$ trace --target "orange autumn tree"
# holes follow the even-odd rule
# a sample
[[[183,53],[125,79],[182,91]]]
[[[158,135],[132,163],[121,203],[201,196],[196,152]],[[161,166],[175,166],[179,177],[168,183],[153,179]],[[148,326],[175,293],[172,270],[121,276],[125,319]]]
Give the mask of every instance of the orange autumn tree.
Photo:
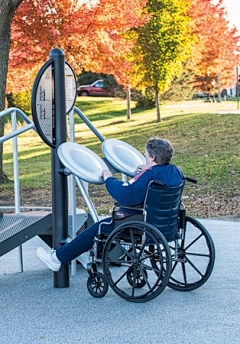
[[[195,34],[197,38],[197,42],[193,50],[190,69],[194,71],[195,77],[195,85],[204,91],[209,94],[212,91],[214,83],[216,84],[218,74],[221,75],[221,87],[226,86],[232,81],[234,74],[234,67],[239,63],[239,58],[240,44],[239,46],[240,37],[236,28],[230,28],[229,22],[227,18],[227,13],[222,0],[215,4],[210,0],[192,0],[189,15],[192,19],[192,34]]]
[[[32,84],[35,76],[40,67],[47,59],[52,48],[59,47],[65,52],[66,59],[70,62],[76,73],[80,72],[84,68],[86,70],[107,72],[113,69],[115,59],[124,54],[128,50],[132,43],[125,39],[125,32],[134,26],[140,25],[144,20],[141,16],[142,8],[145,4],[146,0],[62,0],[0,0],[0,9],[3,16],[0,25],[0,51],[1,59],[0,82],[1,86],[0,101],[0,110],[4,110],[5,93],[10,92],[16,92],[28,89]],[[0,145],[0,181],[3,180],[2,157],[2,145]],[[4,132],[4,121],[0,119],[0,137]],[[10,33],[11,31],[11,48],[9,59]],[[6,78],[7,80],[7,92],[6,89]],[[122,68],[118,63],[118,68]]]
[[[76,0],[34,0],[36,1],[25,0],[21,5],[16,13],[12,27],[12,33],[10,57],[8,81],[8,91],[17,91],[30,86],[34,76],[41,65],[47,58],[52,48],[57,47],[61,48],[65,54],[66,60],[68,60],[76,72],[80,72],[83,68],[87,71],[109,73],[113,74],[115,70],[126,67],[117,63],[122,55],[128,52],[132,44],[131,40],[125,38],[125,34],[131,27],[140,25],[144,19],[141,15],[146,0],[104,0],[80,2]]]
[[[112,72],[113,75],[118,84],[123,86],[126,93],[127,103],[127,119],[129,120],[131,117],[131,89],[137,89],[141,83],[143,77],[143,73],[138,70],[138,66],[136,64],[136,56],[133,55],[131,48],[133,48],[137,41],[137,36],[135,32],[128,32],[128,36],[132,38],[131,39],[132,45],[129,45],[129,49],[128,52],[119,57],[118,61],[116,61],[115,66]],[[120,68],[115,68],[118,67]]]

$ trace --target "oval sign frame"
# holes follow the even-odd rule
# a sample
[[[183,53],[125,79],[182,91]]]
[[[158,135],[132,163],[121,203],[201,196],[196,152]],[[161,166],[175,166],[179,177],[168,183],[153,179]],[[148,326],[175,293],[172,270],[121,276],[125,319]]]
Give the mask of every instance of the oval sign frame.
[[[70,64],[66,61],[65,62],[65,85],[66,105],[66,114],[67,114],[71,111],[74,106],[77,96],[77,83],[75,74]]]
[[[46,144],[52,148],[55,148],[54,136],[55,136],[54,130],[55,128],[55,108],[53,108],[54,94],[54,87],[53,82],[54,84],[53,67],[53,60],[49,60],[42,66],[37,75],[34,82],[32,91],[31,102],[32,114],[34,123],[38,133],[42,139]],[[49,67],[50,75],[45,76],[49,81],[50,85],[47,94],[52,99],[46,99],[46,88],[41,89],[40,83],[45,73]],[[37,98],[39,97],[42,102],[49,102],[52,107],[53,113],[51,114],[51,118],[46,119],[46,108],[40,104],[39,105]],[[47,120],[49,125],[49,132],[51,130],[52,139],[46,136],[46,133],[42,130],[42,126],[40,123],[41,119]],[[53,126],[54,123],[54,128]],[[51,124],[51,128],[50,127]]]
[[[54,82],[54,69],[53,67],[54,61],[51,59],[42,66],[37,75],[33,86],[31,100],[31,104],[33,120],[38,133],[42,139],[46,144],[52,148],[56,148],[55,139],[55,105]],[[72,109],[75,103],[77,95],[77,90],[76,77],[74,72],[72,68],[69,63],[65,61],[65,84],[66,106],[66,114],[68,114]],[[44,125],[40,122],[43,120],[47,122]]]

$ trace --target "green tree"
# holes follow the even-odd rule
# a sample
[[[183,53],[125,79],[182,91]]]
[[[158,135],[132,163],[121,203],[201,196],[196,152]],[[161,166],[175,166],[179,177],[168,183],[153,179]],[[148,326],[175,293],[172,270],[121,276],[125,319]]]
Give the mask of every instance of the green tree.
[[[179,76],[175,76],[172,82],[170,87],[161,97],[161,99],[165,100],[169,100],[178,101],[185,99],[192,99],[193,96],[195,92],[194,85],[194,73],[193,71],[189,69],[188,64],[189,66],[189,61],[187,61],[187,62],[183,64],[183,71]]]
[[[153,87],[155,91],[155,96],[157,116],[157,121],[161,122],[159,99],[159,95],[165,92],[169,87],[174,77],[182,71],[182,64],[187,59],[191,52],[191,44],[193,40],[190,33],[190,19],[187,14],[189,2],[185,0],[149,0],[145,9],[150,16],[147,22],[142,26],[136,29],[139,36],[134,51],[136,58],[136,62],[139,72],[143,74],[142,85],[146,87],[149,86]]]

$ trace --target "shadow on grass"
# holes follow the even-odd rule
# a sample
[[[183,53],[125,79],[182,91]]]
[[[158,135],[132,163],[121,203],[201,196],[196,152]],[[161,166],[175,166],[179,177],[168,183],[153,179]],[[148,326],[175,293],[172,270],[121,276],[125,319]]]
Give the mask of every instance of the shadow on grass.
[[[81,111],[85,111],[86,110],[90,111],[99,107],[99,106],[102,107],[109,106],[109,101],[111,101],[115,98],[106,98],[106,99],[94,97],[78,97],[76,101],[75,106],[79,108]]]
[[[132,116],[129,122],[126,118],[126,107],[118,99],[94,99],[94,102],[87,98],[83,103],[77,102],[82,112],[89,113],[88,118],[91,122],[99,121],[98,126],[100,133],[102,129],[105,138],[116,138],[125,141],[140,151],[143,151],[147,140],[149,137],[158,135],[164,138],[168,138],[173,144],[176,150],[176,155],[175,160],[186,173],[193,176],[206,175],[209,181],[215,178],[215,172],[211,169],[216,166],[220,166],[223,159],[224,163],[224,176],[226,173],[226,169],[225,165],[229,166],[231,178],[236,178],[239,174],[231,174],[231,171],[239,171],[237,164],[239,160],[238,142],[239,132],[238,132],[240,117],[235,115],[200,113],[180,113],[180,111],[168,115],[168,111],[162,110],[162,122],[158,123],[156,117],[154,110],[136,108],[132,109]],[[46,187],[50,182],[50,177],[46,174],[50,172],[50,149],[49,152],[44,144],[42,146],[32,147],[25,147],[19,154],[20,166],[20,172],[24,180],[24,186],[29,185],[34,185],[34,187]],[[100,156],[104,156],[101,150],[101,143],[93,134],[82,138],[79,130],[76,137],[76,142],[85,146],[91,149]],[[9,160],[4,165],[12,177],[12,153],[4,154],[4,159]],[[75,116],[78,123],[83,122]],[[235,158],[230,160],[231,155]],[[231,146],[229,153],[224,152],[230,149]],[[220,169],[216,167],[218,173]]]
[[[102,99],[91,101],[92,100],[87,101],[85,100],[81,104],[81,101],[76,101],[76,107],[78,107],[85,115],[85,111],[91,112],[93,110],[98,111],[98,113],[89,114],[87,117],[90,121],[96,121],[103,120],[114,119],[118,117],[125,117],[126,119],[127,113],[127,108],[126,108],[122,110],[117,109],[118,104],[118,100],[114,98],[113,98],[111,103],[109,103],[109,98],[105,99],[107,100],[102,100]],[[139,108],[134,108],[132,109],[131,110],[132,114],[137,114],[143,112],[143,110]],[[82,123],[81,119],[77,120],[76,119],[76,123]],[[102,110],[104,109],[105,111]],[[146,110],[148,109],[143,109]]]
[[[29,147],[29,149],[23,151],[19,151],[18,155],[19,159],[20,160],[25,159],[29,159],[39,157],[44,157],[44,161],[45,160],[45,156],[49,155],[50,157],[50,149],[44,145],[30,148],[32,147]],[[9,153],[4,153],[4,160],[12,160],[13,158],[13,153],[11,152]],[[35,156],[29,157],[29,155],[33,155]],[[10,163],[12,163],[11,161]]]

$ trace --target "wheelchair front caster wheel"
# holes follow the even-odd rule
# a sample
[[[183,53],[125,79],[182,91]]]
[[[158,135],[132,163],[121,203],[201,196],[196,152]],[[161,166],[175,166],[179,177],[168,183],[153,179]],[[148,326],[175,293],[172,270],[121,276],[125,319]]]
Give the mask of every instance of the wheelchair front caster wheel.
[[[89,292],[92,296],[96,298],[100,298],[105,296],[108,290],[108,284],[105,277],[102,273],[98,272],[94,272],[91,276],[88,277],[87,284],[87,288]]]
[[[141,272],[139,269],[136,269],[136,271],[134,271],[134,267],[127,272],[127,277],[128,283],[132,286],[136,285],[135,286],[135,288],[141,288],[145,286],[147,282],[146,283],[148,276],[147,271],[146,269],[142,269],[143,274]],[[144,274],[144,277],[143,275]]]

